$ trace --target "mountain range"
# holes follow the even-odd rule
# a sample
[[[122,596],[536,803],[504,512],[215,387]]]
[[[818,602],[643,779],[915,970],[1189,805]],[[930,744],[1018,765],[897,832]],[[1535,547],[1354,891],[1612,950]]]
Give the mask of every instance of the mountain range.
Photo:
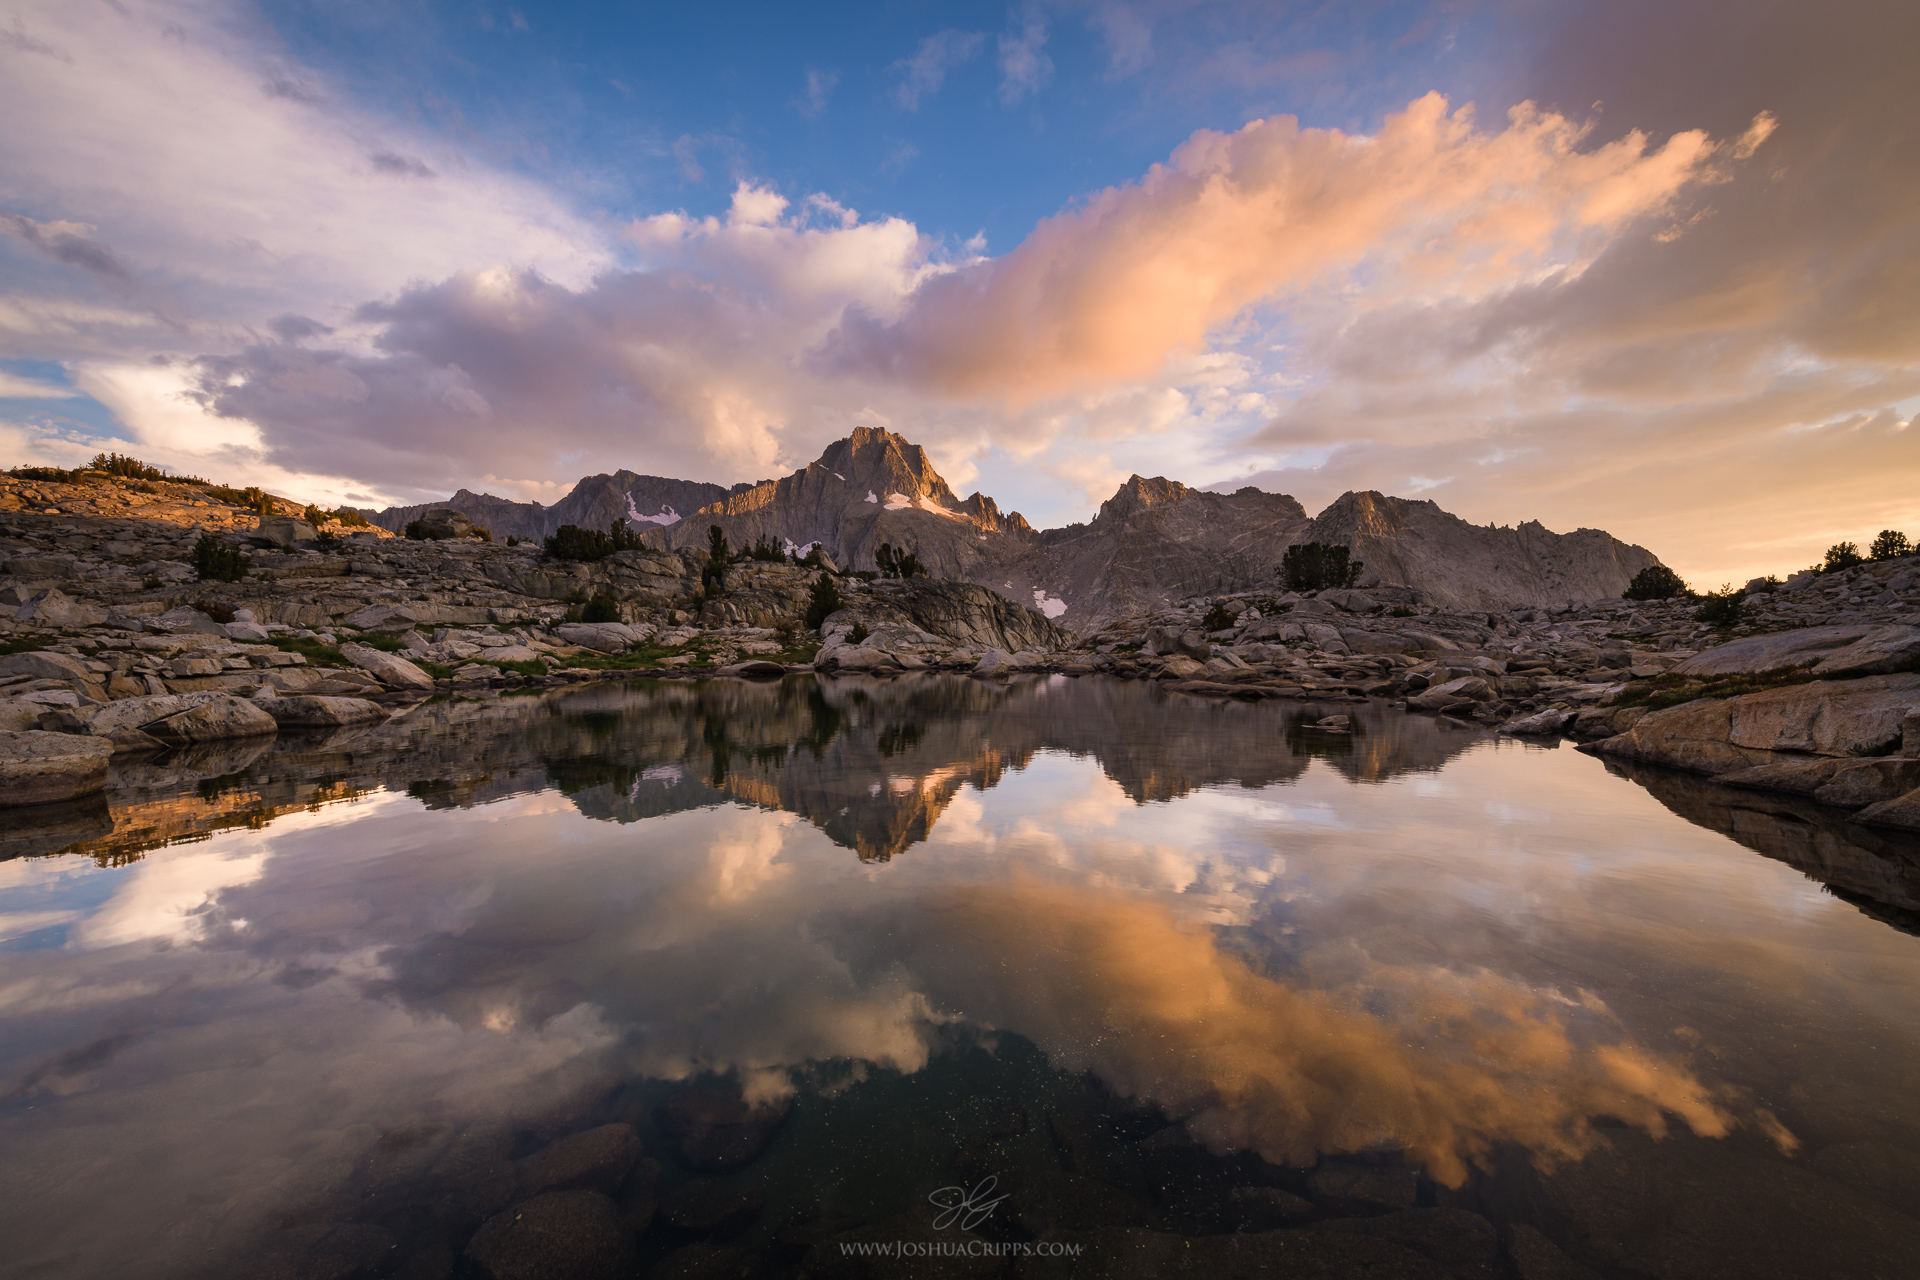
[[[1089,522],[1041,531],[980,492],[961,499],[935,470],[921,447],[880,428],[857,428],[806,467],[778,480],[723,486],[619,472],[587,477],[552,507],[460,491],[444,503],[502,535],[541,537],[565,523],[597,528],[625,518],[661,549],[705,548],[710,526],[720,525],[736,549],[764,541],[795,551],[818,543],[843,567],[872,568],[881,542],[912,551],[933,576],[981,584],[1081,631],[1196,594],[1229,593],[1276,585],[1275,569],[1286,546],[1309,541],[1347,546],[1367,569],[1362,585],[1413,588],[1423,602],[1452,610],[1479,611],[1619,596],[1640,569],[1659,562],[1651,552],[1591,528],[1557,535],[1535,520],[1515,527],[1476,526],[1426,501],[1349,491],[1312,518],[1295,498],[1250,487],[1222,495],[1163,478],[1130,477]],[[397,531],[428,506],[368,513],[373,522]]]

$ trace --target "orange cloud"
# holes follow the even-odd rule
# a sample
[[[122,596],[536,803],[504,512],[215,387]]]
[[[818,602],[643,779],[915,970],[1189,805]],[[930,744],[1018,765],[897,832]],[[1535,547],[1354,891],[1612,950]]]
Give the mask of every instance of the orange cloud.
[[[828,349],[830,365],[969,395],[1000,395],[1019,400],[1154,372],[1170,352],[1201,349],[1209,329],[1265,297],[1366,265],[1374,301],[1444,279],[1450,291],[1510,284],[1524,271],[1582,261],[1628,221],[1662,208],[1684,187],[1709,175],[1717,146],[1698,130],[1678,133],[1657,149],[1638,131],[1584,152],[1585,127],[1522,102],[1499,133],[1476,131],[1470,105],[1455,109],[1433,92],[1391,117],[1372,137],[1301,127],[1293,116],[1254,121],[1233,134],[1199,131],[1137,184],[1104,190],[1083,206],[1048,219],[1012,254],[924,281],[897,322],[853,311]],[[1382,290],[1383,276],[1397,276],[1400,286]]]
[[[1023,884],[956,889],[936,907],[942,929],[970,941],[949,953],[980,964],[962,983],[977,994],[985,983],[999,1024],[1033,1039],[1066,1070],[1091,1070],[1121,1094],[1157,1103],[1217,1148],[1250,1148],[1274,1163],[1309,1164],[1321,1153],[1401,1149],[1443,1184],[1457,1187],[1497,1141],[1520,1142],[1543,1164],[1582,1155],[1600,1141],[1589,1120],[1605,1114],[1663,1136],[1670,1114],[1704,1136],[1724,1136],[1736,1125],[1732,1091],[1703,1082],[1679,1062],[1620,1039],[1601,1044],[1574,1031],[1575,1014],[1600,1014],[1498,978],[1378,969],[1368,979],[1407,1014],[1390,1021],[1344,1007],[1333,997],[1256,973],[1239,957],[1220,949],[1207,931],[1155,903],[1076,888]],[[1790,1151],[1795,1141],[1768,1115],[1750,1118]]]

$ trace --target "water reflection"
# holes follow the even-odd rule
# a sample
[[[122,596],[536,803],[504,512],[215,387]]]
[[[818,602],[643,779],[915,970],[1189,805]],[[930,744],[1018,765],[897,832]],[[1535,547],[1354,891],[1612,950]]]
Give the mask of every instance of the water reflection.
[[[175,757],[118,770],[108,809],[61,820],[114,826],[63,854],[0,862],[0,1200],[29,1210],[0,1225],[0,1245],[23,1273],[473,1275],[480,1223],[557,1185],[626,1263],[729,1274],[844,1274],[831,1242],[928,1233],[927,1194],[994,1175],[1013,1197],[981,1234],[1147,1248],[1127,1230],[1198,1242],[1244,1228],[1307,1223],[1292,1239],[1330,1273],[1387,1209],[1430,1208],[1448,1250],[1489,1239],[1491,1275],[1511,1265],[1489,1220],[1534,1228],[1590,1265],[1637,1274],[1862,1274],[1920,1244],[1901,1181],[1920,1140],[1909,1062],[1920,1049],[1920,961],[1914,940],[1807,886],[1792,864],[1751,856],[1753,817],[1609,773],[1576,753],[1525,747],[1382,707],[1215,704],[1107,682],[917,680],[592,687],[552,697],[437,704],[383,727],[228,756]],[[1888,881],[1824,835],[1797,844],[1861,887]],[[719,1126],[747,1153],[722,1160],[698,1145]],[[1643,1222],[1608,1216],[1661,1187]],[[570,1158],[588,1172],[546,1182]]]
[[[626,823],[731,801],[797,813],[866,860],[886,860],[925,840],[952,797],[965,785],[984,791],[1046,749],[1092,758],[1137,803],[1171,800],[1222,782],[1253,788],[1298,777],[1316,757],[1353,779],[1379,782],[1410,771],[1432,771],[1485,736],[1453,722],[1392,714],[1382,705],[1338,708],[1354,720],[1350,733],[1312,729],[1312,708],[1279,715],[1255,706],[1161,693],[1146,686],[1056,678],[997,685],[949,675],[910,678],[596,685],[548,696],[461,700],[430,704],[379,727],[197,747],[161,758],[117,764],[107,798],[115,828],[104,838],[62,816],[43,829],[16,828],[0,853],[86,852],[108,864],[195,834],[248,825],[381,788],[403,791],[434,808],[462,808],[554,786],[590,817]]]

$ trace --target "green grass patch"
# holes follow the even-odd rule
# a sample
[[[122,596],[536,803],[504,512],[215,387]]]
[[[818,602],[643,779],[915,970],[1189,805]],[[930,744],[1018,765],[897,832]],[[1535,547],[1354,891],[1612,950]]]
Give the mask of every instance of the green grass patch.
[[[657,668],[664,658],[679,655],[685,651],[654,646],[643,646],[623,654],[614,655],[598,654],[581,654],[562,660],[568,667],[592,670],[631,670]]]
[[[503,672],[508,672],[529,678],[544,677],[547,673],[547,665],[541,658],[521,661],[498,661],[486,664],[494,666]],[[485,660],[476,658],[476,662]]]
[[[309,665],[331,667],[344,667],[348,665],[337,647],[327,645],[315,637],[275,639],[269,642],[284,652],[296,653],[305,657]]]
[[[44,642],[38,639],[28,638],[0,641],[0,656],[32,651],[36,651],[44,647]]]
[[[407,655],[408,659],[436,680],[442,680],[451,679],[454,674],[454,668],[447,666],[419,657]]]
[[[356,637],[356,642],[381,651],[391,653],[404,653],[407,647],[403,635],[383,633],[364,633]]]

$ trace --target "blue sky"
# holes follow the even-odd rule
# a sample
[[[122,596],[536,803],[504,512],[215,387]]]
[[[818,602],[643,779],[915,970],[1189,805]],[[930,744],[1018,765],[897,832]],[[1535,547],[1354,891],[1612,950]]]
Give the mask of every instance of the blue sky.
[[[1199,127],[1233,130],[1253,117],[1294,112],[1306,123],[1369,132],[1387,111],[1436,86],[1463,97],[1474,95],[1473,37],[1486,19],[1438,16],[1425,3],[1309,7],[1251,4],[1139,17],[1151,59],[1096,8],[945,4],[694,5],[675,4],[423,5],[268,3],[262,13],[291,54],[386,113],[422,120],[480,154],[564,190],[582,211],[623,219],[680,207],[699,214],[725,212],[736,181],[748,177],[796,195],[820,191],[864,213],[901,215],[928,232],[961,241],[983,231],[990,249],[1010,249],[1040,220],[1087,193],[1136,178]],[[1002,48],[1033,47],[1029,76],[1008,78]]]
[[[335,503],[417,502],[463,487],[552,502],[583,474],[620,468],[732,483],[790,471],[856,425],[884,425],[925,446],[957,490],[982,490],[1044,527],[1088,518],[1130,473],[1293,493],[1312,511],[1352,488],[1427,498],[1473,521],[1603,527],[1712,582],[1801,566],[1834,541],[1920,524],[1920,356],[1920,88],[1905,53],[1920,45],[1920,8],[1887,0],[1508,0],[1359,4],[1112,0],[1011,5],[326,4],[269,0],[21,0],[1,51],[0,152],[0,462],[69,462],[111,446],[178,469]]]

